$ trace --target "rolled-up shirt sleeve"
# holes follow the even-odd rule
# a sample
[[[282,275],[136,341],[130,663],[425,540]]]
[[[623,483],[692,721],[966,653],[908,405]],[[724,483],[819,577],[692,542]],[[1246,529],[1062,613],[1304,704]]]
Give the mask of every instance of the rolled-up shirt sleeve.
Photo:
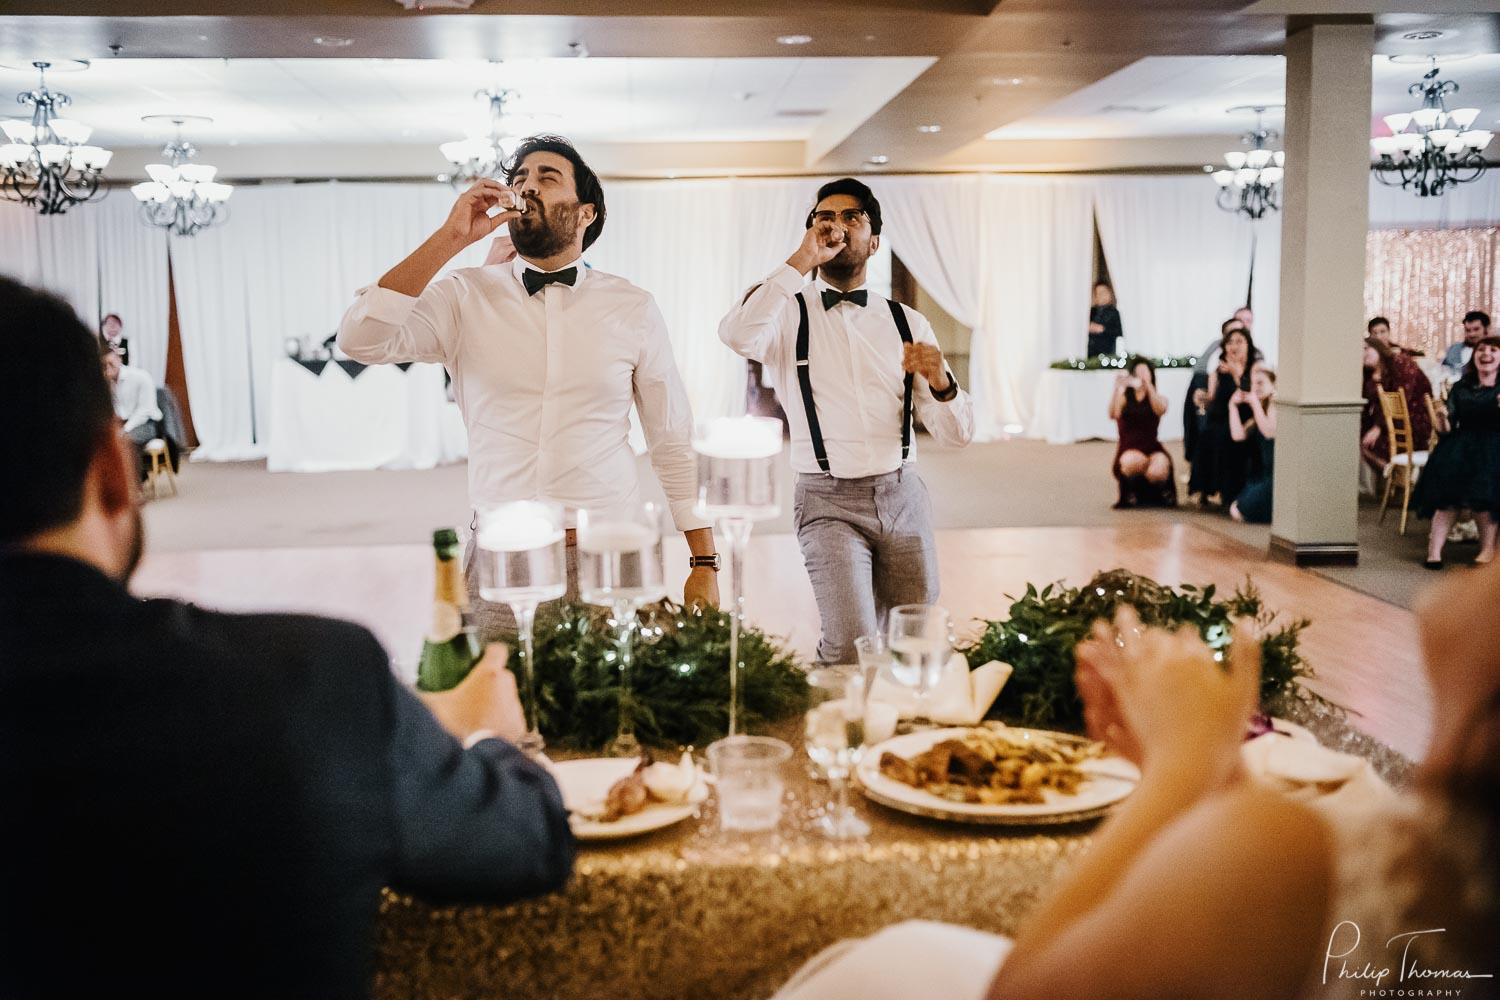
[[[927,431],[938,443],[949,446],[965,446],[973,440],[975,427],[972,399],[960,386],[956,397],[945,402],[934,398],[931,387],[925,378],[919,375],[914,377],[913,394],[913,406]],[[921,314],[911,309],[906,309],[914,341],[939,346],[930,324]],[[954,385],[959,384],[950,367],[948,374]]]
[[[368,364],[418,362],[445,363],[455,355],[459,334],[458,309],[459,291],[457,278],[449,277],[434,281],[416,298],[376,285],[361,288],[340,322],[337,338],[338,345],[350,358]]]
[[[693,418],[690,402],[676,366],[664,318],[654,300],[648,296],[642,319],[644,334],[642,349],[634,372],[633,393],[652,464],[669,504],[675,527],[683,532],[712,526],[710,522],[694,513],[697,491],[697,458],[692,449]]]
[[[765,364],[773,360],[772,356],[787,329],[795,329],[791,300],[806,284],[807,278],[790,265],[782,265],[738,302],[721,321],[719,335],[722,342],[742,357]]]

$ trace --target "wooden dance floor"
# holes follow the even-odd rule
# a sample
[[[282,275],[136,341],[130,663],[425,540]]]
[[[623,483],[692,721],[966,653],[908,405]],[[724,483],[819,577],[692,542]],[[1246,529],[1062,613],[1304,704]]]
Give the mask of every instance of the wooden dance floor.
[[[951,530],[939,532],[943,603],[959,621],[1004,616],[1010,602],[1005,595],[1057,580],[1079,585],[1099,570],[1121,567],[1168,584],[1215,584],[1227,592],[1251,576],[1269,605],[1287,618],[1305,616],[1314,622],[1302,639],[1304,655],[1318,673],[1315,689],[1350,710],[1350,723],[1411,758],[1421,758],[1429,740],[1431,695],[1422,668],[1413,614],[1299,569],[1266,561],[1263,552],[1188,524],[1141,524],[1124,527]],[[362,622],[378,635],[397,661],[414,662],[431,609],[431,548],[425,544],[370,547],[218,550],[147,555],[133,585],[140,595],[167,595],[226,610],[288,610],[329,614]],[[746,616],[809,659],[817,641],[819,619],[794,536],[768,535],[753,539],[746,577]],[[685,577],[670,568],[686,565],[686,548],[679,535],[668,542],[669,579]]]

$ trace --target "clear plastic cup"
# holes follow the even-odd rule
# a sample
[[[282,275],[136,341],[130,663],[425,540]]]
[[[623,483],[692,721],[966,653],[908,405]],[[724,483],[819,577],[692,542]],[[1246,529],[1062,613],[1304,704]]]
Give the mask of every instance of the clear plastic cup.
[[[779,823],[784,793],[784,770],[793,749],[785,742],[774,738],[737,735],[710,744],[707,751],[710,767],[714,776],[722,829],[728,831],[760,831],[774,829]]]

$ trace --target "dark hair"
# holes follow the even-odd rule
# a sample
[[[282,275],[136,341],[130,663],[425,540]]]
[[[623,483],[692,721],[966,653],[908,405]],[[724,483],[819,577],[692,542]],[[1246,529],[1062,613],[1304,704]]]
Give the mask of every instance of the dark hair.
[[[606,209],[602,187],[597,175],[586,163],[570,141],[559,135],[537,134],[526,138],[518,145],[506,167],[506,184],[512,184],[517,171],[527,156],[540,152],[554,153],[569,161],[574,171],[576,196],[580,204],[592,204],[595,209],[595,219],[585,230],[582,242],[583,249],[587,250],[600,236],[605,223]]]
[[[817,205],[830,196],[842,194],[851,196],[859,201],[861,209],[869,216],[872,235],[880,235],[882,227],[882,218],[879,202],[869,187],[856,179],[847,177],[825,183],[818,189],[813,209],[809,211],[804,228],[811,228]]]
[[[1487,335],[1482,337],[1473,345],[1474,351],[1461,374],[1460,381],[1471,386],[1479,385],[1479,378],[1476,362],[1478,347],[1487,345],[1500,348],[1500,335]]]
[[[1262,373],[1270,380],[1273,385],[1277,385],[1277,375],[1276,371],[1262,360],[1251,366],[1253,371],[1257,366]]]
[[[1466,313],[1463,318],[1464,325],[1470,322],[1478,321],[1487,329],[1491,324],[1491,318],[1487,313],[1478,310],[1474,310]]]
[[[1147,366],[1152,384],[1156,385],[1156,370],[1154,365],[1147,357],[1140,355],[1133,355],[1128,358],[1125,367],[1125,371],[1133,374],[1135,370],[1138,366],[1143,364]]]
[[[1255,345],[1250,331],[1242,326],[1238,326],[1227,331],[1221,338],[1220,348],[1222,360],[1229,337],[1237,333],[1245,339],[1247,348],[1245,369],[1240,381],[1247,386],[1250,370],[1254,363],[1262,357]]]
[[[123,326],[123,321],[119,314],[112,312],[103,316],[100,321],[100,328],[110,319],[114,319]]]
[[[1388,330],[1391,326],[1390,322],[1385,316],[1374,316],[1367,324],[1367,333],[1372,333],[1377,325],[1385,325]]]
[[[22,442],[27,450],[46,456],[46,461],[30,463],[18,482],[0,493],[0,545],[12,544],[46,530],[69,524],[80,516],[83,508],[83,484],[102,438],[113,433],[114,417],[111,395],[100,362],[99,339],[62,299],[0,276],[0,349],[7,361],[0,369],[0,422],[12,442]]]
[[[1221,341],[1229,332],[1231,327],[1235,327],[1242,330],[1246,329],[1241,321],[1233,317],[1221,322]]]
[[[1382,382],[1388,382],[1393,377],[1394,369],[1394,350],[1377,338],[1371,336],[1364,339],[1365,345],[1376,351],[1379,356],[1378,369],[1381,375]]]

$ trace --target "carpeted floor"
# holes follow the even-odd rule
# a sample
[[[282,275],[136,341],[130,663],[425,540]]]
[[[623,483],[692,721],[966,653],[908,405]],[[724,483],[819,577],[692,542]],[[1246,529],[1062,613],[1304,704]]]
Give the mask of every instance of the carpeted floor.
[[[147,543],[151,551],[313,546],[350,546],[427,541],[434,527],[467,522],[466,467],[459,465],[418,472],[368,472],[310,474],[268,474],[263,463],[189,463],[179,478],[180,493],[146,505]],[[1116,486],[1108,473],[1115,445],[1101,441],[1061,446],[1026,440],[977,445],[961,450],[943,449],[923,438],[920,468],[932,495],[938,528],[1116,525],[1141,520],[1185,520],[1264,550],[1269,541],[1269,528],[1235,524],[1225,516],[1186,507],[1175,510],[1112,511]],[[1419,588],[1435,576],[1419,565],[1425,550],[1426,524],[1412,522],[1404,539],[1398,535],[1394,516],[1379,527],[1373,504],[1361,508],[1359,567],[1321,571],[1332,580],[1409,609]],[[792,529],[789,509],[776,521],[756,526],[758,532],[785,533]],[[1472,559],[1474,545],[1451,547],[1449,559]],[[642,479],[655,492],[655,479],[647,472]]]

